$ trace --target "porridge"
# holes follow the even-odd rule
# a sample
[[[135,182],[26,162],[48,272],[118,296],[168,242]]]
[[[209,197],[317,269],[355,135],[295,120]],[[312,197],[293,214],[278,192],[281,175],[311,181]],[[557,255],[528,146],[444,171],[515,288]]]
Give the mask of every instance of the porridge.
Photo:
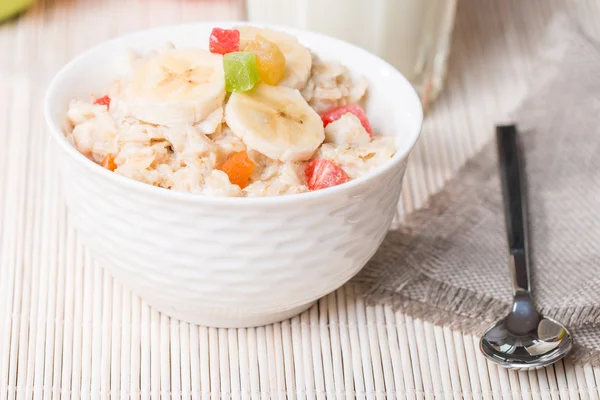
[[[365,175],[389,160],[396,151],[394,138],[374,133],[361,105],[368,88],[366,79],[353,77],[346,67],[335,61],[325,61],[313,54],[294,37],[282,32],[248,26],[230,30],[215,28],[209,40],[209,50],[167,47],[147,55],[133,57],[130,73],[110,85],[100,97],[93,97],[88,101],[72,100],[67,113],[66,137],[79,152],[110,171],[149,184],[169,189],[212,196],[274,196],[306,192],[331,187]]]

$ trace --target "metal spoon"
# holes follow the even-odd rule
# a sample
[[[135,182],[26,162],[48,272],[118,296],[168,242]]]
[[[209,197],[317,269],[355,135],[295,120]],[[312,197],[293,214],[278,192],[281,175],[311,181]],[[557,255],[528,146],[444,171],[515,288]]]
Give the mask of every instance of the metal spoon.
[[[564,357],[572,348],[572,337],[566,328],[558,322],[539,314],[534,305],[530,287],[526,223],[526,197],[521,183],[522,171],[519,162],[519,153],[517,141],[517,128],[513,125],[497,127],[496,131],[507,235],[509,251],[509,263],[515,292],[512,310],[506,317],[492,325],[483,335],[480,341],[480,349],[486,358],[504,367],[519,369],[530,369],[539,368],[553,363]]]

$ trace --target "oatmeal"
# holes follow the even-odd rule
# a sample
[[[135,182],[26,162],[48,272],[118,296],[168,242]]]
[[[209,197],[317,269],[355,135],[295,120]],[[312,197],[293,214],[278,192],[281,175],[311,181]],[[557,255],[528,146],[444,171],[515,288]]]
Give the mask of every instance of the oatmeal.
[[[210,51],[198,49],[179,49],[169,46],[133,61],[130,73],[110,85],[102,96],[89,101],[73,100],[68,108],[66,137],[79,152],[110,171],[144,183],[169,189],[212,196],[249,197],[294,194],[331,187],[365,175],[384,164],[395,154],[396,146],[392,137],[375,134],[360,104],[368,91],[367,79],[353,77],[346,67],[335,61],[325,61],[313,54],[294,37],[281,32],[246,26],[231,30],[215,29],[210,38]]]

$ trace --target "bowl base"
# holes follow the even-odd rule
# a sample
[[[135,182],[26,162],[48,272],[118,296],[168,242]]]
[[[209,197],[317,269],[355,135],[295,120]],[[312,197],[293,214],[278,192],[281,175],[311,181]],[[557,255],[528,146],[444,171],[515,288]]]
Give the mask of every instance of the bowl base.
[[[312,301],[304,305],[287,310],[270,313],[256,314],[237,314],[220,311],[216,312],[206,312],[198,311],[195,315],[191,316],[189,310],[183,311],[179,311],[175,309],[166,309],[157,304],[155,304],[149,299],[144,299],[146,303],[160,312],[172,318],[185,322],[202,326],[218,328],[248,328],[262,326],[282,321],[293,317],[305,311],[315,304],[317,301]]]

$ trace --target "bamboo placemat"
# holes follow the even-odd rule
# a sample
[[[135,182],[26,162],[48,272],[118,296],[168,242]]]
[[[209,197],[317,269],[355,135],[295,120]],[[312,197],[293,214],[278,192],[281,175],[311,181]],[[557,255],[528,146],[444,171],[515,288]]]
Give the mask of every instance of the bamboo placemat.
[[[243,329],[217,329],[193,326],[164,317],[117,284],[93,263],[68,222],[41,111],[44,88],[52,74],[76,53],[107,38],[146,27],[181,22],[238,17],[237,1],[224,0],[41,0],[21,18],[0,25],[0,269],[0,398],[144,398],[151,397],[216,398],[495,398],[518,399],[599,398],[600,368],[574,365],[567,361],[533,372],[516,372],[499,369],[485,361],[477,351],[477,338],[407,317],[385,305],[366,306],[349,285],[320,300],[312,309],[291,320],[261,328]],[[569,3],[569,12],[579,15],[592,34],[598,24],[600,4],[595,1],[460,0],[446,91],[428,115],[421,141],[411,156],[400,213],[416,208],[492,135],[493,124],[501,121],[524,94],[534,48],[551,14]]]

